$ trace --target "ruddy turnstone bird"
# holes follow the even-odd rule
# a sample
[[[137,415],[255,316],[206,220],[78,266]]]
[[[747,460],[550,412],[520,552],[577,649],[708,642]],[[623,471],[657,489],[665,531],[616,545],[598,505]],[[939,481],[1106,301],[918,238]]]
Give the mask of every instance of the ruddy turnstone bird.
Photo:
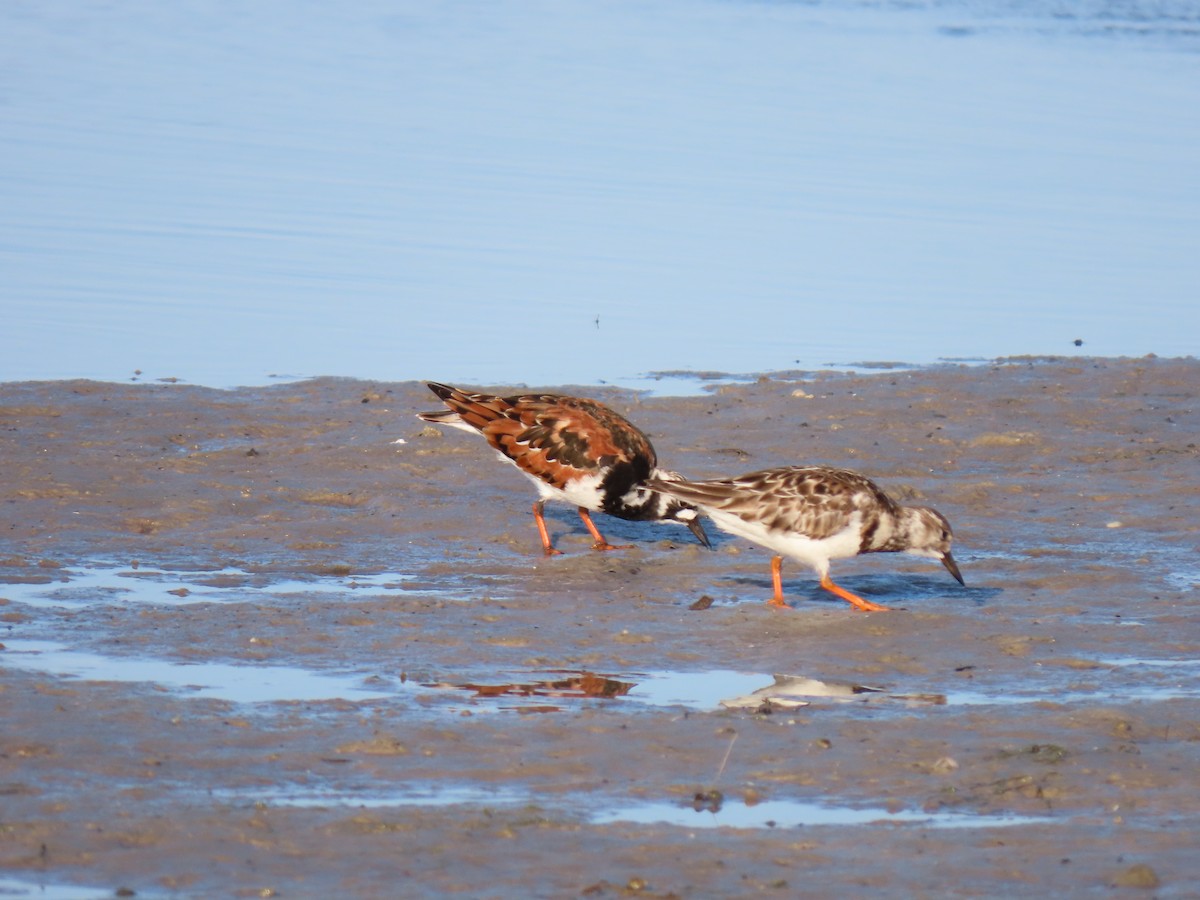
[[[560,500],[575,505],[582,520],[595,541],[594,550],[624,549],[607,543],[594,524],[588,511],[601,511],[627,520],[674,521],[686,525],[705,547],[711,546],[694,505],[645,488],[646,479],[653,478],[663,485],[682,481],[682,475],[657,468],[655,451],[647,437],[625,418],[595,400],[550,394],[534,394],[505,397],[469,392],[432,382],[427,385],[446,405],[448,409],[417,414],[424,421],[482,434],[494,450],[533,481],[541,496],[532,507],[545,555],[557,555],[546,528],[542,509],[548,500]]]
[[[829,575],[829,561],[870,552],[904,552],[940,560],[959,583],[966,585],[951,554],[952,530],[946,518],[932,508],[900,506],[869,479],[855,472],[822,466],[795,466],[763,470],[731,479],[697,482],[647,481],[648,488],[696,506],[725,531],[748,539],[778,553],[771,562],[774,594],[768,603],[784,608],[780,573],[783,554],[809,565],[819,577],[821,586],[862,610],[877,611],[889,608],[864,599],[834,584]]]

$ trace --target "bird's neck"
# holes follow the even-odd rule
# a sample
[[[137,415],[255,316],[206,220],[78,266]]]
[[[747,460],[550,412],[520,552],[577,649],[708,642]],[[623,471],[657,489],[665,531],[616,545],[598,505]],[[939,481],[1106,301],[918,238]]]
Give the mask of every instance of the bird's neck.
[[[908,548],[913,519],[906,508],[897,508],[895,512],[887,509],[879,509],[873,512],[874,521],[864,522],[864,545],[861,552],[901,552]]]

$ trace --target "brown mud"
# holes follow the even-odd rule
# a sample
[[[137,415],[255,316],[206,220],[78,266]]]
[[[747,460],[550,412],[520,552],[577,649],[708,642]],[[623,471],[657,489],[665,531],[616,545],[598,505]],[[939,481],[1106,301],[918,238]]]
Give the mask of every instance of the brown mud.
[[[1200,362],[1153,359],[1028,360],[869,374],[797,373],[673,399],[588,389],[648,431],[665,465],[700,479],[790,463],[829,463],[866,472],[900,499],[934,505],[952,521],[965,589],[933,561],[887,554],[833,563],[839,584],[899,611],[863,614],[818,589],[810,573],[784,563],[787,612],[770,609],[769,553],[709,527],[717,549],[705,552],[682,527],[595,519],[607,539],[633,548],[596,554],[574,510],[549,506],[547,520],[563,557],[540,556],[529,484],[468,435],[427,428],[413,413],[438,407],[425,386],[326,379],[225,392],[175,384],[11,383],[0,392],[0,895],[374,897],[1199,896],[1200,740]],[[825,694],[720,705],[771,684],[776,673],[842,687]]]

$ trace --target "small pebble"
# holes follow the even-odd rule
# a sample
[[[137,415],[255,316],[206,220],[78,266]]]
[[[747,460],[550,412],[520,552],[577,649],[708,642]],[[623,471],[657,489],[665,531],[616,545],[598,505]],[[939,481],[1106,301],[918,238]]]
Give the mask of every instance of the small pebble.
[[[1112,877],[1110,884],[1114,887],[1143,888],[1157,888],[1160,884],[1159,878],[1153,868],[1144,864],[1136,864]]]
[[[960,766],[954,758],[947,756],[943,756],[935,761],[932,765],[932,769],[935,773],[944,774],[957,770]]]

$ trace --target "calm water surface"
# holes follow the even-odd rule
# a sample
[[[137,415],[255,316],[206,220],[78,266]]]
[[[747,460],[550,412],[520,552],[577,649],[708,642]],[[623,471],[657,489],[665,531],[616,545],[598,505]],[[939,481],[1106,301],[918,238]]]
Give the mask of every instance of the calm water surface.
[[[885,359],[915,363],[1016,354],[1194,355],[1200,332],[1200,11],[1194,3],[955,0],[936,4],[703,0],[295,3],[131,2],[107,6],[45,0],[0,5],[0,379],[172,377],[218,386],[327,374],[394,380],[424,377],[475,383],[635,383],[643,373],[681,368],[746,372]]]

